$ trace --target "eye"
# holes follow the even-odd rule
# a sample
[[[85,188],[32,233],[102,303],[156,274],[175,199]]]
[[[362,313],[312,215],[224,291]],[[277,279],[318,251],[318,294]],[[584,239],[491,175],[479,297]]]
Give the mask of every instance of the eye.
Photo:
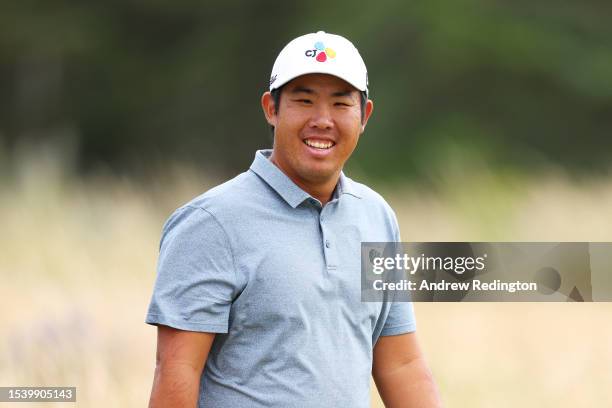
[[[299,99],[295,101],[306,104],[311,104],[312,102],[311,100],[307,99]]]
[[[337,106],[341,106],[345,107],[352,106],[348,104],[343,102],[337,102],[333,105]]]

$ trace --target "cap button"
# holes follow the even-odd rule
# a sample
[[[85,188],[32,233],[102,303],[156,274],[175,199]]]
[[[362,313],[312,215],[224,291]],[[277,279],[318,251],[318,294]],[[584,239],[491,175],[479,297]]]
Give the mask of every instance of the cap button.
[[[323,31],[319,31],[315,34],[325,34],[325,32]]]

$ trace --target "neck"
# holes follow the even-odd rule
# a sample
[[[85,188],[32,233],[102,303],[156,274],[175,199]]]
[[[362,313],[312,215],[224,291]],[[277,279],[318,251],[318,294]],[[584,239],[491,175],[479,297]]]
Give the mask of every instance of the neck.
[[[313,197],[320,201],[323,206],[331,200],[333,192],[336,186],[338,181],[338,176],[333,179],[322,183],[311,184],[291,178],[301,189],[305,191]]]
[[[327,179],[312,181],[306,180],[285,170],[278,162],[273,155],[269,158],[277,167],[299,187],[313,197],[320,201],[323,206],[331,200],[333,192],[339,180],[340,175],[340,171],[339,171]]]

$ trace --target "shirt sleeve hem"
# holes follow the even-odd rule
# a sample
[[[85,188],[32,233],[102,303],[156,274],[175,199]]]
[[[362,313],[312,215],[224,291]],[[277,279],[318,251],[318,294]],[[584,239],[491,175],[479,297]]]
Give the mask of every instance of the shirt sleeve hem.
[[[403,334],[413,332],[417,331],[416,330],[416,325],[414,322],[408,324],[392,327],[384,329],[383,330],[380,335],[381,336],[390,336]]]
[[[150,313],[146,315],[145,323],[152,325],[163,325],[182,330],[201,332],[218,333],[228,333],[228,329],[227,325],[220,324],[200,323],[191,322],[168,316]]]

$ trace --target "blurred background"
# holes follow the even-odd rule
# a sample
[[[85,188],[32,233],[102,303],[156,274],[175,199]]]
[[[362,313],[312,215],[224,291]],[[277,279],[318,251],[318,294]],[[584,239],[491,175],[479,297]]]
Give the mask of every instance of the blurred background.
[[[405,241],[612,241],[612,4],[594,0],[575,2],[454,0],[356,2],[188,1],[21,1],[0,4],[0,284],[0,386],[78,386],[78,407],[131,407],[147,405],[154,370],[155,328],[143,324],[153,283],[159,238],[165,218],[182,203],[249,167],[256,149],[271,147],[272,138],[259,106],[276,55],[291,38],[319,30],[345,35],[356,44],[367,64],[375,112],[345,172],[381,192],[397,212]],[[479,304],[416,304],[420,338],[448,407],[596,407],[612,405],[612,304]],[[383,406],[373,392],[372,407]]]

